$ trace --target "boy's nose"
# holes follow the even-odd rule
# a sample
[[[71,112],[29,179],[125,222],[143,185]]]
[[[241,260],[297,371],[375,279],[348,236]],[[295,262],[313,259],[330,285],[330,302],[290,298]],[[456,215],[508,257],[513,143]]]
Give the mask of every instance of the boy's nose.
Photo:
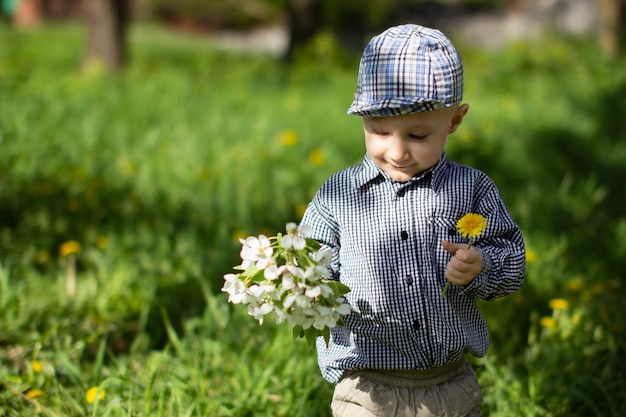
[[[402,138],[395,136],[389,138],[388,144],[387,155],[389,158],[395,161],[402,161],[407,159],[408,149],[405,142]]]

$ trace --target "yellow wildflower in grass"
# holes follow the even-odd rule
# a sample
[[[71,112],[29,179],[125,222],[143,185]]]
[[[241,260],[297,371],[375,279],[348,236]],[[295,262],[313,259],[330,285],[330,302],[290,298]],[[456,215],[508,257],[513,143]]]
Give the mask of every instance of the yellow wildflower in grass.
[[[39,361],[35,360],[34,360],[32,361],[31,362],[31,368],[34,373],[41,373],[43,369],[42,365]]]
[[[31,399],[37,398],[38,397],[43,396],[44,393],[41,390],[37,389],[32,389],[25,393],[26,398]]]
[[[584,281],[580,278],[575,278],[569,281],[568,281],[566,285],[568,290],[572,292],[580,292],[584,287]]]
[[[299,137],[297,132],[293,130],[287,130],[283,132],[282,132],[280,136],[280,141],[283,146],[291,146],[295,145],[298,141]]]
[[[548,328],[552,328],[556,327],[556,321],[554,318],[550,317],[543,317],[540,319],[540,323],[542,327]]]
[[[296,214],[299,219],[300,219],[303,217],[308,205],[307,203],[300,203],[302,204],[298,204],[296,208]]]
[[[95,243],[97,248],[101,250],[104,250],[108,245],[108,241],[107,237],[103,236],[98,236]]]
[[[537,255],[536,252],[531,249],[527,249],[526,252],[526,262],[529,264],[535,263],[537,259]]]
[[[232,238],[235,243],[240,243],[240,239],[246,239],[246,238],[249,234],[242,230],[237,230],[233,233]]]
[[[558,298],[556,299],[551,299],[549,303],[549,307],[554,310],[564,310],[569,308],[569,303],[567,300]]]
[[[318,166],[324,163],[325,159],[325,155],[323,151],[319,149],[314,149],[310,152],[309,156],[309,160],[313,166]]]
[[[81,244],[79,242],[75,241],[68,241],[64,243],[61,246],[59,251],[61,256],[65,257],[71,254],[76,254],[80,252],[82,248]]]
[[[458,233],[469,239],[468,247],[466,248],[470,249],[476,238],[483,233],[487,225],[487,219],[482,215],[475,213],[467,213],[458,220],[456,225]],[[449,286],[450,281],[446,281],[440,297],[444,298]]]
[[[473,133],[473,132],[468,129],[460,129],[458,132],[459,136],[458,136],[462,142],[470,143],[474,141],[475,137]]]
[[[93,404],[97,399],[102,400],[105,398],[105,390],[101,389],[97,386],[92,386],[87,392],[85,398],[88,404]]]

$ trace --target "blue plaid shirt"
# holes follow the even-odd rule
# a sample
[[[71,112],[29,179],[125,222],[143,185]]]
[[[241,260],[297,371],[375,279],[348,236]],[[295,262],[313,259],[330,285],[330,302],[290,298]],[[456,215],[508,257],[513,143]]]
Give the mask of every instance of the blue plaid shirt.
[[[350,167],[335,174],[321,187],[309,205],[301,223],[313,227],[313,238],[334,252],[332,266],[333,277],[352,288],[346,299],[355,311],[344,319],[345,326],[332,329],[329,347],[319,338],[317,347],[319,364],[323,377],[333,383],[338,382],[344,370],[361,369],[429,369],[460,359],[468,352],[480,357],[485,355],[489,342],[487,326],[475,303],[477,299],[491,299],[507,295],[522,285],[525,266],[525,250],[521,232],[508,213],[493,182],[481,171],[446,160],[444,154],[435,166],[404,183],[394,181],[366,155],[362,164]],[[451,285],[445,297],[440,296],[446,281],[444,271],[451,256],[440,246],[443,239],[456,243],[468,242],[456,232],[456,221],[470,211],[487,217],[487,228],[474,245],[483,254],[483,264],[479,275],[465,287]]]

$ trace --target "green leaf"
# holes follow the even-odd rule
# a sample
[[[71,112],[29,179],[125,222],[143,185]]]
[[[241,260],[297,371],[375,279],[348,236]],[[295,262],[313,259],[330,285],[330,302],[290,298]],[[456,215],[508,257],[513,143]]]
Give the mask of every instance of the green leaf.
[[[328,348],[329,344],[330,336],[330,328],[328,327],[324,327],[324,329],[320,331],[321,336],[323,337],[327,348]]]
[[[292,329],[292,334],[294,339],[304,337],[304,331],[301,326],[297,325],[299,326],[294,326]]]
[[[252,282],[259,282],[264,280],[265,279],[264,274],[264,270],[254,267],[255,271],[254,273],[250,275],[250,278]]]
[[[315,240],[310,238],[306,238],[305,240],[308,248],[312,249],[310,250],[316,251],[320,249],[321,245]]]
[[[317,336],[319,335],[319,331],[316,329],[312,327],[310,327],[304,331],[305,337],[309,346],[309,347],[314,348],[316,343]]]
[[[339,297],[351,291],[349,287],[346,285],[338,281],[334,280],[324,280],[324,283],[331,287],[334,293],[335,293],[335,297]]]

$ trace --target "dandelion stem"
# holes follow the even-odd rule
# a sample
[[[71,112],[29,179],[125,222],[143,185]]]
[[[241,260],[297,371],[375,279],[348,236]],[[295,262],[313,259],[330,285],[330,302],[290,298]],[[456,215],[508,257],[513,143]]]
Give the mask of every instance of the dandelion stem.
[[[68,262],[67,267],[66,291],[68,298],[73,299],[75,295],[76,285],[76,259],[75,254],[71,253],[68,257],[67,262]]]

